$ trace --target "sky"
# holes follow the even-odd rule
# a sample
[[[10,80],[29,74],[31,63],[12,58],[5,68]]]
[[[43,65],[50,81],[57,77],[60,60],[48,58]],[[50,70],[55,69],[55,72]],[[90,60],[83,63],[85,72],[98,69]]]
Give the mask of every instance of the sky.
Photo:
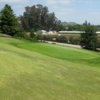
[[[4,6],[6,4],[12,5],[11,6],[13,10],[14,10],[14,12],[17,16],[22,15],[25,10],[24,8],[27,6],[31,6],[37,4],[43,4],[43,5],[48,7],[50,12],[55,12],[56,17],[62,21],[63,23],[63,21],[70,22],[75,22],[80,24],[84,23],[85,19],[86,20],[91,23],[96,25],[100,25],[100,0],[0,0],[0,11]]]

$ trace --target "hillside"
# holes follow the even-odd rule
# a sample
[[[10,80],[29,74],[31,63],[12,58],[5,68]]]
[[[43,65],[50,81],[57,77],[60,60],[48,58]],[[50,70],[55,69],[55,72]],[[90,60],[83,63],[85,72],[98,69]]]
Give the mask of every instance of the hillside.
[[[18,39],[0,37],[0,100],[100,100],[100,53],[84,50],[75,48],[60,46],[54,45],[56,44],[36,43],[32,43],[28,41],[22,40],[16,40]]]

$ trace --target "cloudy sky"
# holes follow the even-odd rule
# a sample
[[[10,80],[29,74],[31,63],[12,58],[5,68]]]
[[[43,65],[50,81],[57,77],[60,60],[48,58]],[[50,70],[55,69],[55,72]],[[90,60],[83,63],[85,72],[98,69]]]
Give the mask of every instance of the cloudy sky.
[[[6,4],[10,4],[14,10],[15,13],[18,17],[18,15],[22,15],[23,11],[24,11],[24,7],[29,6],[31,6],[35,4],[42,4],[46,6],[48,6],[48,7],[50,11],[51,12],[55,12],[56,15],[60,20],[69,22],[73,22],[82,23],[86,20],[87,20],[93,24],[100,24],[100,0],[0,0],[0,11],[4,6]]]

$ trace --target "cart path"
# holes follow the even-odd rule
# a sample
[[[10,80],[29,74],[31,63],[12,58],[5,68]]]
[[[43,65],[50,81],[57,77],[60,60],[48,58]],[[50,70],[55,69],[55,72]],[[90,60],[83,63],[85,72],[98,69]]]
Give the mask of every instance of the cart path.
[[[82,48],[81,47],[80,45],[75,45],[66,43],[62,43],[50,41],[45,41],[46,43],[59,45],[72,47],[78,48]]]

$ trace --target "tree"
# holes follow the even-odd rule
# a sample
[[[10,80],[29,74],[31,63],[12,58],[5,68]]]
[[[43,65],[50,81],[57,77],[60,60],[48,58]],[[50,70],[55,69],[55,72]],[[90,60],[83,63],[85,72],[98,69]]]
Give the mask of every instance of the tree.
[[[33,31],[44,30],[48,30],[46,31],[53,30],[57,30],[55,29],[60,30],[57,28],[61,28],[59,21],[56,17],[54,13],[49,13],[48,9],[49,8],[40,4],[36,4],[38,5],[34,5],[30,7],[26,7],[25,10],[24,14],[22,15],[20,19],[21,19],[21,23],[24,30],[26,31],[30,31],[35,30]],[[58,24],[60,25],[57,25]]]
[[[3,33],[13,36],[17,34],[19,32],[19,28],[18,21],[14,14],[13,15],[13,10],[11,8],[8,4],[6,4],[3,10],[2,9],[0,16],[1,14],[1,19],[0,17],[1,21],[0,22],[1,30]]]
[[[92,25],[86,21],[83,25],[84,32],[81,34],[81,42],[80,43],[82,47],[83,48],[91,50],[96,50],[97,34],[96,36],[96,28]]]

